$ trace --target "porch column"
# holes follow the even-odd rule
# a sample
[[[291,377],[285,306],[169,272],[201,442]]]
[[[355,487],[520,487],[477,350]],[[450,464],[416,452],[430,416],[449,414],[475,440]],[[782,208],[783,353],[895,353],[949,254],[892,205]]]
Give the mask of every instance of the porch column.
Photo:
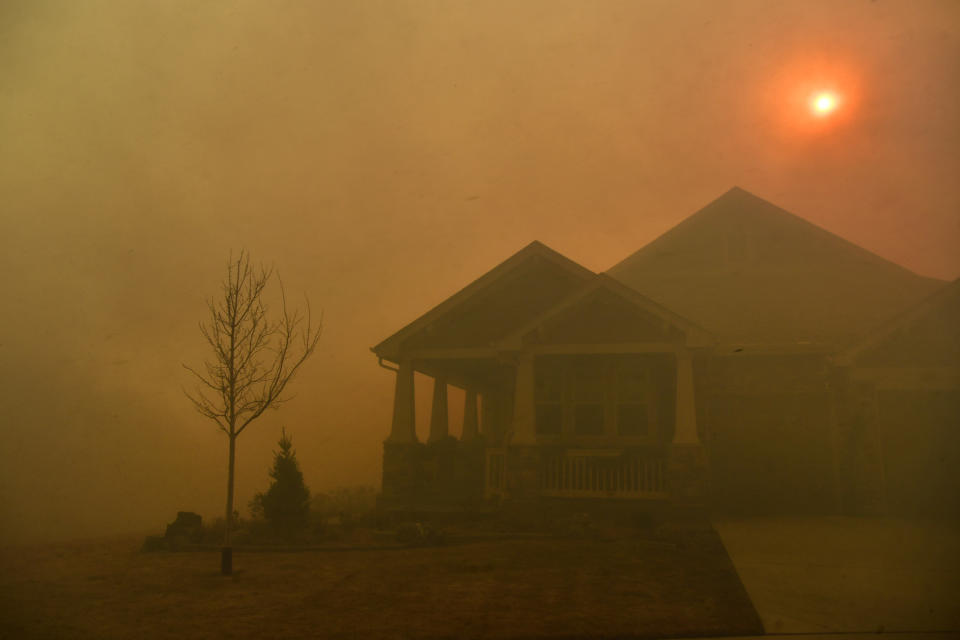
[[[434,442],[448,438],[448,417],[447,384],[446,379],[442,377],[435,377],[434,384],[429,437],[427,442]]]
[[[673,441],[670,447],[667,462],[668,489],[676,507],[689,508],[700,509],[708,490],[708,482],[705,452],[701,445],[697,431],[692,356],[686,349],[681,349],[677,354],[675,429]]]
[[[482,394],[482,411],[480,417],[480,425],[481,433],[491,442],[498,436],[498,416],[496,392],[492,391],[484,391]]]
[[[404,360],[399,363],[396,378],[393,419],[391,432],[387,442],[392,443],[413,443],[417,442],[415,418],[414,386],[414,370],[412,361]]]
[[[689,351],[683,350],[677,353],[676,396],[674,445],[701,445],[697,430],[692,357]]]
[[[533,354],[522,353],[517,362],[514,401],[514,407],[511,444],[526,445],[532,445],[536,443],[535,423],[534,369]]]
[[[476,389],[466,389],[462,432],[461,437],[461,441],[470,441],[477,438],[479,425],[478,418],[478,408],[477,403],[478,395]]]

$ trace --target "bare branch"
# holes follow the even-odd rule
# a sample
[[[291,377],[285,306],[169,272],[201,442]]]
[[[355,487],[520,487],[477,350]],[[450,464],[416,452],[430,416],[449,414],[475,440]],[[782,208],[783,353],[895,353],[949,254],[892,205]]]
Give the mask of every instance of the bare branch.
[[[218,392],[222,389],[210,380],[216,377],[211,375],[209,379],[196,371],[192,368],[185,364],[181,365],[188,371],[196,377],[201,383],[210,388]],[[207,364],[208,370],[210,365]]]
[[[277,408],[288,400],[283,394],[289,383],[316,348],[322,329],[322,320],[314,327],[309,299],[305,296],[305,311],[289,308],[282,280],[273,267],[253,266],[248,251],[242,250],[235,254],[231,252],[219,295],[207,301],[208,319],[198,324],[201,334],[209,346],[212,359],[204,362],[202,370],[183,365],[201,386],[197,393],[185,393],[200,414],[216,422],[220,430],[236,436],[268,409]],[[270,321],[264,297],[266,289],[275,274],[280,288],[281,307],[277,321]],[[212,396],[203,395],[201,389],[206,389]]]

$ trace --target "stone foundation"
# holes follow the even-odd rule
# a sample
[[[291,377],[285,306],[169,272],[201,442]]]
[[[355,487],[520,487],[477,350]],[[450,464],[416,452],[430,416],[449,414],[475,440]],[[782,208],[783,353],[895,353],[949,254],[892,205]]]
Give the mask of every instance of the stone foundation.
[[[537,447],[529,446],[512,446],[507,449],[505,465],[505,498],[512,500],[524,500],[538,497],[539,492],[538,479],[538,474],[540,462],[540,452]]]
[[[704,448],[700,445],[673,444],[668,448],[667,465],[667,482],[670,499],[678,503],[703,504],[706,500],[709,489],[707,460]]]
[[[468,507],[482,503],[484,487],[485,446],[481,438],[466,443],[449,437],[426,444],[420,443],[384,443],[382,499],[383,506],[393,508]]]

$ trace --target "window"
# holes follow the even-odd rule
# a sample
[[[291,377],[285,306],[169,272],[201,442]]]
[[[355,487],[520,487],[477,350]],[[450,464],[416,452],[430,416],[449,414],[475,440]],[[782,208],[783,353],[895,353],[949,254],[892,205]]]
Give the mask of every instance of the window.
[[[605,415],[604,408],[604,400],[605,380],[603,362],[596,360],[582,360],[574,369],[574,385],[573,389],[574,411],[574,432],[579,435],[603,435]]]
[[[537,435],[556,436],[564,434],[589,437],[611,435],[645,440],[654,436],[655,415],[648,358],[633,356],[597,356],[563,357],[543,356],[537,358],[535,365],[534,396],[535,402],[535,427]]]
[[[563,371],[560,367],[547,365],[537,365],[535,377],[536,429],[537,434],[558,434],[562,433],[563,413]]]
[[[622,436],[645,437],[649,435],[648,395],[648,383],[646,371],[634,363],[623,363],[617,372],[616,397],[616,411],[617,433]]]

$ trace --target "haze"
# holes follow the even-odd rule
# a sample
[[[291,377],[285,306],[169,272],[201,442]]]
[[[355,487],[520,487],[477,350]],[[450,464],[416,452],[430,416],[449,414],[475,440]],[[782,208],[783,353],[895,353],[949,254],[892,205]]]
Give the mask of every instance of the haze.
[[[255,258],[276,266],[295,301],[305,292],[326,323],[318,351],[295,382],[295,399],[250,428],[238,442],[238,505],[268,484],[267,469],[282,424],[292,435],[307,483],[315,492],[355,484],[377,485],[392,407],[393,375],[377,367],[369,348],[536,238],[596,272],[605,270],[736,184],[919,274],[947,279],[960,276],[960,121],[960,4],[945,1],[715,2],[251,2],[6,0],[0,8],[0,263],[4,293],[0,365],[3,436],[0,451],[0,535],[4,540],[55,539],[158,528],[181,509],[219,516],[224,495],[226,439],[193,411],[180,388],[190,382],[180,363],[199,363],[205,354],[197,324],[217,287],[231,249],[247,248]],[[804,93],[827,80],[851,96],[840,118],[813,126]],[[421,385],[420,406],[428,407],[430,385]]]

